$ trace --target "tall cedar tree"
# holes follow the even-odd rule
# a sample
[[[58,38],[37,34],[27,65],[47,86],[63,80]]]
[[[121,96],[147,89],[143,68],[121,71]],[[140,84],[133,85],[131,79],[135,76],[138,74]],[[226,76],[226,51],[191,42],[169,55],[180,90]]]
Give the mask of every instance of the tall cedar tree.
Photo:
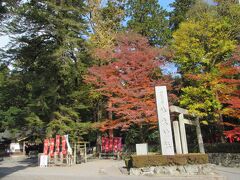
[[[16,7],[21,0],[0,0],[0,20],[4,20],[2,19],[7,17],[5,16],[10,12],[13,7]]]
[[[167,11],[164,10],[159,4],[157,0],[129,0],[127,3],[127,9],[126,11],[127,15],[130,19],[127,23],[127,27],[135,32],[136,32],[148,38],[149,41],[151,45],[158,46],[163,46],[167,44],[170,38],[171,34],[169,27],[169,22],[167,18]]]
[[[5,59],[8,63],[12,63],[13,68],[8,82],[2,87],[4,94],[0,95],[0,106],[3,107],[0,112],[0,116],[6,120],[4,127],[11,130],[15,129],[23,133],[27,132],[37,136],[46,135],[51,136],[57,133],[64,134],[66,133],[78,135],[82,133],[80,121],[80,111],[85,108],[83,102],[85,102],[83,88],[82,77],[89,63],[89,59],[86,52],[85,40],[82,36],[86,34],[87,26],[84,18],[85,10],[85,6],[83,1],[61,1],[59,5],[54,3],[58,1],[47,0],[49,1],[35,1],[31,0],[22,4],[9,24],[8,29],[10,33],[17,35],[13,42],[11,47],[7,52],[7,58]]]
[[[101,123],[100,129],[104,131],[108,129],[118,129],[126,130],[132,125],[142,125],[147,124],[155,127],[157,123],[155,98],[154,91],[154,87],[158,85],[166,85],[170,92],[172,89],[172,81],[170,77],[162,74],[159,67],[165,63],[159,59],[160,55],[160,50],[150,46],[146,38],[136,34],[129,33],[127,34],[118,34],[116,45],[113,50],[103,51],[99,51],[98,55],[102,58],[105,58],[113,60],[109,64],[102,66],[95,66],[89,69],[89,74],[86,78],[86,81],[96,86],[97,90],[106,96],[110,105],[107,110],[113,112],[114,121],[107,119]],[[170,99],[174,98],[174,94],[169,94]]]
[[[187,13],[190,9],[195,3],[198,0],[176,0],[176,1],[170,4],[170,7],[174,9],[170,12],[170,27],[173,31],[174,30],[178,29],[180,23],[186,20],[186,15]]]

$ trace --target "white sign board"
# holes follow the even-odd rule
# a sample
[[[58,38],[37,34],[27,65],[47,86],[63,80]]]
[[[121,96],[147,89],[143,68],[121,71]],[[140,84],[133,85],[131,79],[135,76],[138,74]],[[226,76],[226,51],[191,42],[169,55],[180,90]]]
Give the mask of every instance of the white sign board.
[[[148,153],[148,144],[147,143],[144,143],[140,144],[136,144],[136,154],[139,155],[147,155]]]
[[[170,120],[169,107],[168,103],[167,90],[166,86],[156,86],[155,89],[156,98],[157,108],[158,119],[159,125],[160,139],[161,143],[162,155],[174,155],[174,150],[172,134],[171,124]]]
[[[18,143],[10,143],[10,152],[20,152],[20,144]]]
[[[39,162],[40,167],[47,167],[48,163],[48,155],[41,155],[40,158],[40,164]]]

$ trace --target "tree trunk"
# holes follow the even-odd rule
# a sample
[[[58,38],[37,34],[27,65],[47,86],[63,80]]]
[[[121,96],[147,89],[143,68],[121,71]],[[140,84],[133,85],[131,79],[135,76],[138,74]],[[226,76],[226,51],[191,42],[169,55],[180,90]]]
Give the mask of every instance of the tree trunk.
[[[141,143],[145,143],[145,141],[143,129],[143,125],[140,125],[139,129],[140,127],[140,137]]]
[[[225,139],[224,134],[223,135],[224,129],[223,118],[221,113],[219,113],[219,117],[218,128],[220,135],[220,141],[221,143],[225,143]]]
[[[218,124],[218,128],[220,135],[220,141],[221,143],[225,143],[225,140],[223,132],[224,132],[224,127],[222,113],[221,115],[220,109],[218,109],[219,119]],[[216,94],[216,98],[220,103],[217,91]]]
[[[111,120],[113,119],[113,114],[111,110],[109,110],[108,113],[108,119]],[[113,131],[113,129],[109,129],[109,137],[113,137],[114,136]],[[110,102],[108,102],[108,108],[111,108],[112,107],[112,103]]]

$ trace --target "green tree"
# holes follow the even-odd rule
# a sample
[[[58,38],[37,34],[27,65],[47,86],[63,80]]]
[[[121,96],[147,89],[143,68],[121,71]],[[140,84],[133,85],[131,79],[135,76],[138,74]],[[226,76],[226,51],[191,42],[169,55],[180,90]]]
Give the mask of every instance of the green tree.
[[[232,39],[229,33],[232,26],[228,22],[223,19],[215,17],[212,13],[207,13],[198,21],[190,20],[181,24],[179,29],[173,35],[174,40],[173,44],[173,48],[175,51],[175,61],[179,66],[179,70],[183,73],[195,73],[193,74],[209,71],[217,64],[224,61],[226,57],[230,56],[232,51],[236,48],[236,42]]]
[[[169,22],[167,18],[167,13],[159,4],[157,0],[129,0],[127,3],[127,15],[130,19],[127,23],[127,28],[128,28],[148,38],[149,41],[151,45],[159,46],[163,46],[167,44],[171,36],[171,33],[169,28]]]
[[[177,0],[170,4],[171,9],[172,7],[173,9],[170,13],[170,27],[173,31],[174,30],[178,29],[180,23],[186,20],[186,15],[188,11],[192,8],[196,1],[197,0]]]
[[[89,0],[88,3],[88,20],[90,25],[91,31],[90,36],[89,43],[92,48],[107,48],[112,46],[114,42],[116,34],[122,28],[121,24],[124,18],[125,14],[123,7],[123,0],[121,0],[107,1],[107,3],[103,5],[103,1],[101,0]]]
[[[18,8],[17,13],[8,25],[9,32],[18,36],[13,40],[11,48],[6,53],[5,61],[14,68],[10,74],[11,78],[15,76],[19,78],[18,85],[12,80],[10,82],[14,87],[9,87],[9,92],[14,91],[22,91],[18,94],[22,103],[18,103],[16,99],[12,99],[12,104],[5,106],[6,111],[2,112],[2,115],[10,109],[15,106],[24,111],[22,114],[14,119],[14,125],[19,131],[23,132],[28,128],[34,125],[41,128],[30,129],[40,136],[45,136],[45,129],[54,133],[60,132],[63,133],[71,133],[71,129],[83,118],[80,115],[83,110],[87,108],[82,102],[83,97],[88,88],[83,85],[82,76],[85,72],[87,67],[91,64],[91,60],[88,56],[86,45],[86,41],[84,37],[87,33],[87,24],[85,20],[86,9],[84,1],[65,1],[58,4],[50,0],[48,1],[31,1],[24,3]],[[78,120],[69,118],[66,112],[66,107],[68,114],[78,114]],[[68,119],[73,122],[67,123],[68,129],[63,123],[61,127],[61,122]],[[56,129],[53,122],[59,122],[59,126],[61,130]],[[6,99],[0,102],[2,104],[6,103]],[[19,125],[15,122],[21,122]],[[14,92],[10,95],[14,96]]]
[[[18,128],[22,126],[24,123],[24,118],[26,114],[26,109],[23,108],[26,103],[26,94],[20,74],[16,72],[11,72],[9,68],[5,64],[1,64],[0,73],[0,125],[0,129],[4,131],[6,129],[11,129],[13,133],[14,132],[17,132]]]
[[[240,22],[240,5],[235,3],[231,3],[230,1],[226,2],[224,0],[224,3],[221,3],[216,7],[218,15],[222,18],[226,20],[230,25],[231,23],[231,31],[229,32],[231,35],[231,37],[238,41],[239,44],[240,40]]]
[[[235,16],[221,15],[218,11],[218,7],[211,7],[205,4],[200,4],[200,3],[188,12],[188,17],[187,21],[181,23],[179,28],[173,35],[174,38],[172,46],[174,50],[175,56],[174,60],[178,66],[179,70],[182,75],[183,83],[182,94],[180,98],[180,104],[188,108],[193,113],[201,117],[208,122],[217,122],[220,132],[222,131],[222,122],[223,120],[222,115],[229,111],[229,106],[222,100],[227,97],[235,99],[234,93],[237,91],[236,80],[236,69],[235,71],[236,62],[231,62],[230,58],[237,45],[236,36],[236,28],[232,20]],[[223,67],[227,68],[228,70],[224,69]],[[231,105],[230,99],[228,100]],[[229,75],[228,72],[232,72]]]
[[[6,17],[7,14],[11,11],[13,7],[17,7],[20,1],[21,3],[21,0],[20,0],[0,0],[0,20],[2,20],[2,18]]]

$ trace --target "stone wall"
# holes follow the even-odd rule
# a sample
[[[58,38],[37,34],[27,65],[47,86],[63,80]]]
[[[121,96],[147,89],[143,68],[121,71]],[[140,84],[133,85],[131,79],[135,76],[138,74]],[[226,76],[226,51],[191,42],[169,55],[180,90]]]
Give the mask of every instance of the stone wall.
[[[240,167],[240,153],[208,153],[209,159],[209,163],[215,164],[217,165],[221,165],[227,167]]]
[[[184,165],[178,166],[180,165],[170,166],[159,166],[153,167],[155,166],[150,167],[136,168],[130,168],[130,175],[141,176],[167,175],[175,176],[182,175],[212,175],[216,173],[214,173],[215,167],[215,165],[211,164],[204,164],[192,165],[188,164],[190,165]]]

